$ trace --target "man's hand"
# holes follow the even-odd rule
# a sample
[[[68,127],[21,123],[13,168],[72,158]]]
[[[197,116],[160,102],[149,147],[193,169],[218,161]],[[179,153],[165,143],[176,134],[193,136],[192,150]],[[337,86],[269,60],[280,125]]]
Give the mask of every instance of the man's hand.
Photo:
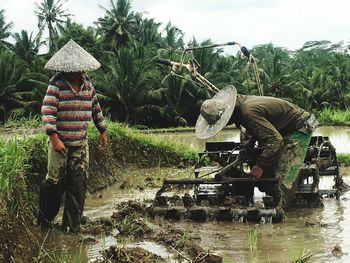
[[[99,148],[101,151],[105,151],[107,147],[107,137],[106,132],[101,132],[103,133],[100,133],[98,141],[99,147]]]
[[[65,146],[62,141],[61,141],[56,133],[54,133],[50,135],[50,140],[54,150],[55,151],[59,153],[64,155],[65,154],[67,150]]]
[[[251,170],[250,173],[253,177],[258,178],[260,178],[262,176],[264,169],[259,167],[260,166],[255,165]]]

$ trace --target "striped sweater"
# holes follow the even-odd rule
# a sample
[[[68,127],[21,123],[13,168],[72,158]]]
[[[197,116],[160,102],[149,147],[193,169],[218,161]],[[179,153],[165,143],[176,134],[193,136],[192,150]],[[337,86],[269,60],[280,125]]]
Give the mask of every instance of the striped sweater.
[[[96,91],[90,82],[84,79],[80,92],[74,91],[68,83],[57,75],[50,80],[45,97],[44,98],[41,111],[44,124],[44,128],[47,134],[57,133],[59,137],[66,146],[81,146],[87,137],[87,129],[90,122],[92,119],[97,129],[101,132],[105,131],[106,127],[101,109],[97,99]]]

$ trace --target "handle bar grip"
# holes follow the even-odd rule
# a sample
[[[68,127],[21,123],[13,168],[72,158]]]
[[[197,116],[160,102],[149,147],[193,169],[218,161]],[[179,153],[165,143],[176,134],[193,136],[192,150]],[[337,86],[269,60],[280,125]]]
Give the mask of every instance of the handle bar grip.
[[[160,64],[167,65],[165,66],[170,66],[171,65],[171,61],[167,59],[160,58],[156,58],[155,61]]]
[[[244,46],[242,46],[241,49],[241,51],[245,57],[246,56],[248,59],[250,55],[250,51]]]

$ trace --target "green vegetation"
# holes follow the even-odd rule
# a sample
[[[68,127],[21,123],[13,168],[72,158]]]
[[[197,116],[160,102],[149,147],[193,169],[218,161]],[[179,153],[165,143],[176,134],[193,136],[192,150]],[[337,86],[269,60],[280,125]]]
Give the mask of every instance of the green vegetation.
[[[350,166],[350,154],[337,154],[337,159],[340,165],[346,166]]]
[[[350,125],[350,110],[342,110],[327,108],[326,108],[316,114],[318,115],[317,119],[321,125]]]
[[[43,133],[18,141],[14,139],[8,141],[0,140],[0,198],[5,201],[9,210],[15,210],[20,200],[26,198],[23,203],[29,202],[25,196],[28,191],[18,192],[20,185],[30,181],[40,181],[38,175],[43,176],[46,163],[47,136]],[[121,159],[123,155],[131,162],[142,162],[142,156],[149,158],[144,162],[149,162],[155,165],[170,164],[175,165],[181,162],[188,163],[194,163],[197,159],[197,153],[193,150],[188,149],[184,146],[165,141],[153,135],[142,134],[136,130],[126,127],[126,125],[117,123],[108,123],[108,132],[111,143],[109,148],[109,152],[119,154]],[[91,143],[95,142],[98,135],[96,129],[91,127],[88,132]],[[132,160],[133,156],[126,150],[134,151],[138,151],[139,159]],[[38,120],[34,119],[29,125],[36,125]],[[122,143],[126,143],[126,148],[122,148]],[[123,154],[117,151],[125,151]],[[176,161],[171,160],[176,157]],[[12,124],[17,126],[17,123]]]
[[[259,225],[255,225],[249,229],[248,232],[248,239],[250,251],[254,254],[258,251],[258,233]]]
[[[2,127],[16,127],[16,126],[20,127],[24,127],[29,128],[27,127],[35,128],[40,126],[43,125],[41,118],[39,116],[35,116],[27,118],[23,117],[16,118],[14,115],[12,118],[8,119],[5,125],[0,125],[0,129]]]
[[[140,145],[147,147],[151,147],[157,150],[168,152],[172,152],[180,155],[183,161],[189,161],[193,162],[193,161],[197,160],[198,156],[196,151],[192,150],[181,144],[175,144],[164,140],[155,135],[148,134],[144,134],[126,126],[127,125],[116,123],[110,123],[108,126],[108,132],[111,137],[121,137],[119,136],[127,137],[131,141]]]
[[[47,136],[43,133],[20,140],[0,140],[0,220],[1,226],[9,226],[5,230],[0,226],[1,233],[0,237],[1,243],[13,244],[13,247],[8,247],[4,253],[10,257],[16,253],[18,247],[28,249],[27,241],[32,246],[37,244],[32,241],[36,237],[28,236],[32,232],[26,228],[32,224],[37,210],[39,185],[45,176],[47,161]],[[196,153],[181,146],[174,145],[170,142],[163,142],[155,136],[144,134],[118,123],[108,123],[109,140],[110,144],[107,152],[103,154],[97,150],[96,141],[98,134],[97,130],[92,128],[88,131],[91,154],[95,157],[91,163],[89,174],[88,188],[90,192],[96,191],[121,179],[128,165],[141,167],[178,166],[182,161],[184,165],[191,164],[197,160]],[[37,261],[58,262],[62,260],[72,261],[64,251],[56,253],[43,250],[36,252],[40,245],[31,250],[37,257]],[[11,243],[15,236],[22,240],[24,244],[19,246],[17,242]],[[18,227],[15,228],[7,222],[11,222]],[[13,233],[19,229],[24,233]],[[25,259],[31,255],[23,254]],[[127,225],[128,219],[122,225]],[[157,179],[154,184],[159,184]]]
[[[49,58],[71,38],[96,57],[103,64],[100,69],[89,74],[99,94],[100,101],[105,112],[114,121],[124,122],[130,126],[156,128],[187,126],[194,126],[201,102],[211,96],[206,89],[195,83],[189,77],[188,72],[180,72],[186,78],[178,78],[171,76],[165,79],[169,72],[169,67],[156,64],[154,60],[157,56],[173,60],[179,61],[184,47],[184,33],[169,22],[165,27],[153,19],[144,17],[142,13],[133,10],[131,0],[110,0],[109,5],[103,7],[105,11],[104,16],[95,18],[95,27],[86,27],[74,21],[74,17],[69,10],[70,3],[62,0],[41,0],[36,6],[35,15],[37,16],[39,33],[35,36],[25,30],[13,32],[11,18],[6,16],[6,10],[0,10],[0,124],[15,116],[19,118],[40,115],[40,107],[51,73],[43,68]],[[266,95],[287,99],[310,111],[320,112],[319,117],[321,123],[349,125],[350,89],[350,56],[345,50],[349,47],[342,43],[331,43],[327,41],[309,41],[301,48],[293,51],[267,44],[258,45],[252,48],[251,53],[257,58],[260,77]],[[231,84],[235,86],[239,93],[256,95],[259,91],[251,70],[246,67],[246,61],[238,56],[228,56],[220,49],[209,48],[204,50],[196,50],[192,53],[200,65],[198,71],[219,88]],[[193,46],[212,44],[215,40],[205,40],[199,44],[193,37]],[[39,48],[47,45],[48,54],[39,54]],[[44,35],[44,29],[48,29],[48,36]]]
[[[309,262],[309,260],[314,254],[312,251],[308,250],[303,247],[303,240],[302,240],[296,244],[291,244],[290,249],[290,254],[292,257],[293,263],[305,263]]]
[[[27,191],[22,192],[25,181],[24,177],[26,169],[28,166],[25,161],[26,161],[26,153],[24,148],[20,143],[13,139],[7,142],[0,140],[0,197],[7,207],[7,210],[14,213],[21,209],[26,203],[27,199]]]
[[[42,246],[40,249],[38,256],[34,257],[33,260],[34,263],[46,262],[55,263],[63,263],[68,262],[77,263],[86,261],[85,257],[83,253],[83,243],[81,242],[80,248],[77,254],[73,254],[68,252],[66,247],[62,246],[63,247],[53,249],[53,251],[49,250],[45,250]]]

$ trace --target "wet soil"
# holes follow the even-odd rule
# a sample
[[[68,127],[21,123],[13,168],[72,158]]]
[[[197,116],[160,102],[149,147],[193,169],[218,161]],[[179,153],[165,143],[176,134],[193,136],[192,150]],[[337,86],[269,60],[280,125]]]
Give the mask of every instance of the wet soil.
[[[158,166],[154,170],[140,169],[136,164],[138,160],[134,160],[135,165],[125,166],[120,166],[119,172],[120,178],[118,182],[113,188],[90,195],[87,200],[85,215],[87,215],[82,234],[77,236],[62,233],[55,229],[50,232],[42,232],[42,240],[31,244],[43,244],[44,251],[64,251],[56,259],[73,262],[73,255],[84,255],[74,262],[131,262],[271,262],[291,262],[292,254],[298,254],[300,249],[310,249],[316,253],[309,262],[347,262],[350,258],[350,229],[347,221],[350,209],[347,201],[350,197],[349,192],[340,200],[324,199],[325,209],[308,209],[291,211],[287,216],[286,222],[282,224],[260,225],[257,234],[258,250],[254,253],[249,249],[250,243],[247,235],[253,226],[249,224],[239,224],[216,222],[197,223],[176,221],[172,222],[149,218],[147,214],[149,199],[153,197],[156,191],[161,184],[162,177],[176,174],[175,169],[171,168],[166,171]],[[102,159],[102,163],[95,163],[94,169],[109,169]],[[130,156],[131,160],[140,149],[135,148],[134,152]],[[37,258],[44,262],[46,258],[38,254]],[[8,222],[0,222],[0,228],[7,224],[12,225]],[[350,168],[345,168],[344,172],[348,173]],[[26,247],[22,245],[24,256]],[[12,240],[18,245],[21,241]],[[115,160],[122,161],[118,155]],[[6,241],[0,238],[1,244]],[[120,150],[127,150],[126,146]],[[105,184],[102,179],[101,186]],[[98,185],[99,181],[93,183]]]
[[[205,249],[199,246],[195,239],[188,235],[181,229],[176,227],[170,222],[155,222],[148,219],[148,207],[143,203],[135,201],[129,201],[118,204],[110,218],[100,218],[96,220],[88,221],[83,227],[83,234],[87,235],[99,235],[103,232],[104,235],[113,235],[116,239],[117,243],[127,240],[133,243],[146,240],[155,244],[161,245],[168,249],[168,251],[173,253],[171,260],[175,262],[181,262],[181,260],[187,260],[191,262],[222,262],[222,257],[209,252]],[[144,249],[139,247],[132,247],[124,245],[119,246],[113,245],[102,252],[103,261],[111,260],[114,262],[169,262],[170,258],[166,259]],[[179,261],[174,260],[179,259]]]
[[[0,201],[0,262],[29,262],[32,260],[31,255],[27,253],[29,249],[34,252],[38,250],[38,242],[36,234],[35,236],[36,229],[33,227],[28,227],[28,222],[22,217],[18,215],[8,214],[4,208],[4,206]]]
[[[208,222],[198,223],[190,221],[170,221],[159,218],[150,219],[146,210],[158,188],[149,188],[142,191],[139,188],[140,183],[131,181],[129,188],[120,189],[122,182],[98,193],[90,195],[87,199],[87,204],[84,214],[87,216],[82,235],[76,236],[55,233],[61,237],[52,237],[47,244],[66,244],[64,249],[69,250],[69,255],[85,254],[84,260],[79,262],[126,262],[251,262],[293,262],[293,255],[300,254],[301,250],[309,250],[314,253],[309,262],[347,262],[350,258],[349,242],[350,230],[347,223],[350,209],[347,201],[350,197],[349,191],[339,200],[327,198],[323,200],[325,208],[297,209],[289,211],[285,222],[280,224],[271,224],[259,225],[257,229],[257,249],[254,253],[250,249],[249,233],[256,225],[227,222]],[[139,172],[142,174],[158,174],[160,169],[150,170],[146,169]],[[333,180],[329,177],[326,182],[322,181],[320,185],[324,187]],[[345,178],[345,182],[349,182],[350,178]],[[62,248],[54,247],[55,251]],[[136,174],[136,178],[141,177]]]

